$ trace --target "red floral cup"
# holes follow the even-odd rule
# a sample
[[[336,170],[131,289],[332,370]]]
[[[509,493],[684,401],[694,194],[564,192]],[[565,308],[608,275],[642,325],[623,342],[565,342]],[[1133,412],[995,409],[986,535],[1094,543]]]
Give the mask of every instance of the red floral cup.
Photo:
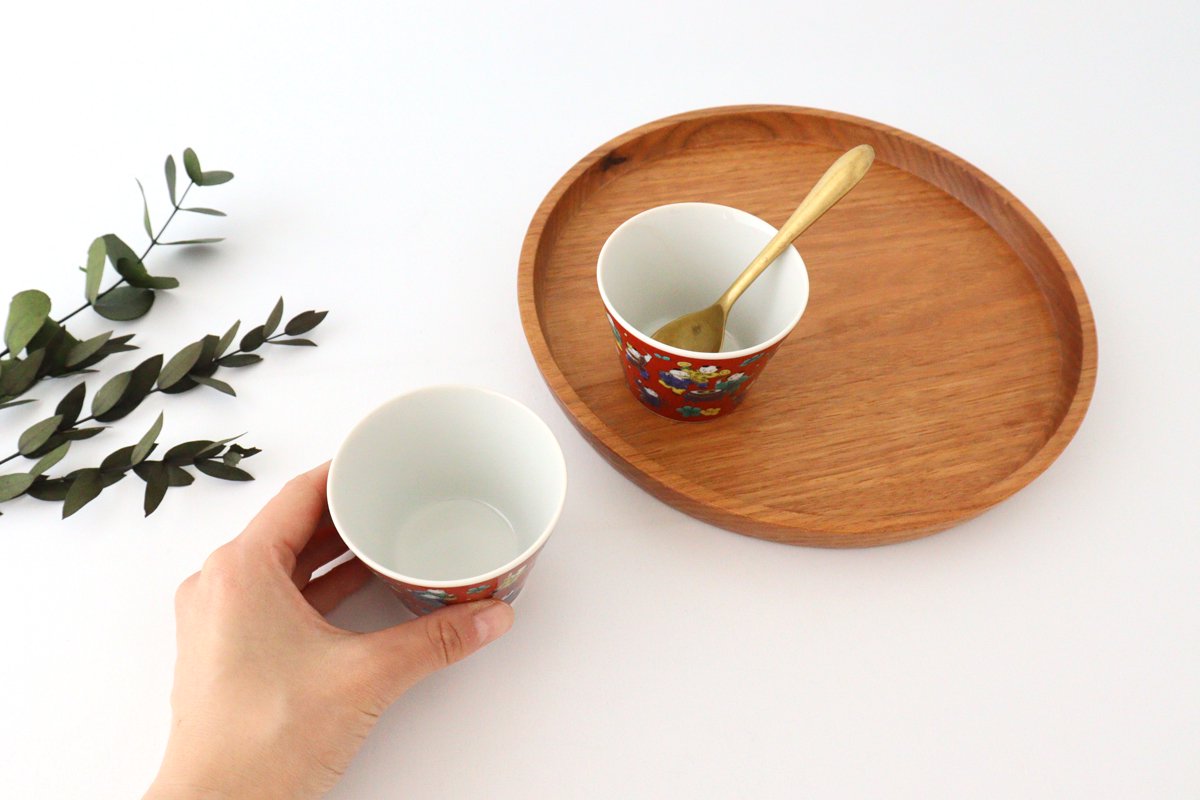
[[[557,521],[565,499],[566,473],[562,452],[552,432],[538,416],[516,401],[492,391],[462,386],[437,386],[418,390],[389,400],[360,422],[341,445],[331,464],[327,490],[331,519],[352,552],[390,585],[407,608],[419,616],[449,604],[492,598],[512,602],[521,590],[540,551]]]
[[[711,305],[778,231],[754,215],[729,207],[705,203],[679,203],[652,208],[627,220],[610,235],[598,258],[597,279],[628,388],[647,409],[672,420],[705,421],[728,415],[737,408],[770,359],[803,315],[809,292],[807,270],[796,248],[790,246],[735,304],[730,315],[721,353],[706,353],[671,347],[652,338],[651,333],[673,318]]]

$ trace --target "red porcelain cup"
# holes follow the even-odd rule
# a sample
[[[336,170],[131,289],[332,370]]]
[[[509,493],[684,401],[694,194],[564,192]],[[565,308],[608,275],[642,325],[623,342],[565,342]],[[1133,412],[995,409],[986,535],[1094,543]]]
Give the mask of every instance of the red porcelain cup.
[[[390,585],[407,608],[419,616],[450,604],[493,598],[511,603],[522,589],[536,559],[558,520],[565,499],[566,471],[562,452],[552,432],[538,416],[517,401],[488,390],[461,386],[438,386],[421,389],[392,399],[371,413],[352,430],[332,460],[327,488],[331,519],[351,551]]]
[[[772,356],[799,321],[808,301],[809,285],[805,264],[794,247],[788,247],[732,307],[721,352],[706,353],[671,347],[652,338],[651,333],[670,320],[712,304],[778,231],[765,221],[738,209],[707,203],[679,203],[652,208],[627,220],[611,234],[598,255],[597,281],[613,335],[614,346],[630,391],[646,408],[666,418],[681,421],[706,421],[730,414],[740,405]]]

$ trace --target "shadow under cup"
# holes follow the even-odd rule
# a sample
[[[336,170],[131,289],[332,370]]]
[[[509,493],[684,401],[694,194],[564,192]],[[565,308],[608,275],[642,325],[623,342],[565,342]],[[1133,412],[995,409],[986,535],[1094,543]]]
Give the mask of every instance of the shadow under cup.
[[[720,353],[705,353],[671,347],[652,338],[652,333],[670,320],[713,304],[778,231],[768,223],[742,210],[710,203],[678,203],[651,208],[627,220],[612,233],[599,253],[597,279],[630,389],[652,412],[680,421],[701,421],[733,412],[782,340],[795,328],[807,304],[809,289],[806,267],[795,247],[788,247],[732,307]]]
[[[358,424],[340,447],[331,466],[328,487],[329,506],[334,523],[352,551],[391,586],[414,613],[425,613],[447,604],[493,597],[510,602],[519,592],[537,554],[554,527],[565,499],[565,466],[559,444],[543,421],[521,403],[491,391],[467,387],[446,386],[422,389],[388,401]]]

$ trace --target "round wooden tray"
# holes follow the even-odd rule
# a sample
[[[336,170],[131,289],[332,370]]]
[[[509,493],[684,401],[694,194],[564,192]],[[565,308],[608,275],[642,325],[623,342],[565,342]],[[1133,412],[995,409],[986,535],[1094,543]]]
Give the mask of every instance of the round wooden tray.
[[[979,170],[927,141],[878,123],[826,111],[782,106],[742,106],[689,112],[645,125],[606,143],[579,162],[554,186],[533,217],[519,261],[519,300],[524,329],[535,359],[552,391],[582,433],[620,471],[659,499],[700,519],[740,533],[796,544],[842,547],[870,546],[921,537],[974,516],[1024,487],[1060,454],[1080,425],[1093,392],[1096,364],[1095,329],[1083,287],[1062,249],[1025,205]],[[648,207],[685,200],[734,205],[779,226],[839,152],[861,143],[872,144],[878,157],[864,181],[796,243],[811,273],[808,311],[737,413],[702,425],[671,422],[643,409],[625,386],[595,282],[596,257],[606,238],[621,222]]]

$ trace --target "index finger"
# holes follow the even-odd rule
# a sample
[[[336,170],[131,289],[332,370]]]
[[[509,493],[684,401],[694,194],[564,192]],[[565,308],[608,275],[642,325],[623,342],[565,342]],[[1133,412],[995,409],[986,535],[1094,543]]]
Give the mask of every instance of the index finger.
[[[326,485],[330,463],[325,463],[290,480],[283,488],[254,518],[238,538],[248,543],[277,548],[284,559],[289,570],[294,568],[296,557],[319,528],[327,510]]]

